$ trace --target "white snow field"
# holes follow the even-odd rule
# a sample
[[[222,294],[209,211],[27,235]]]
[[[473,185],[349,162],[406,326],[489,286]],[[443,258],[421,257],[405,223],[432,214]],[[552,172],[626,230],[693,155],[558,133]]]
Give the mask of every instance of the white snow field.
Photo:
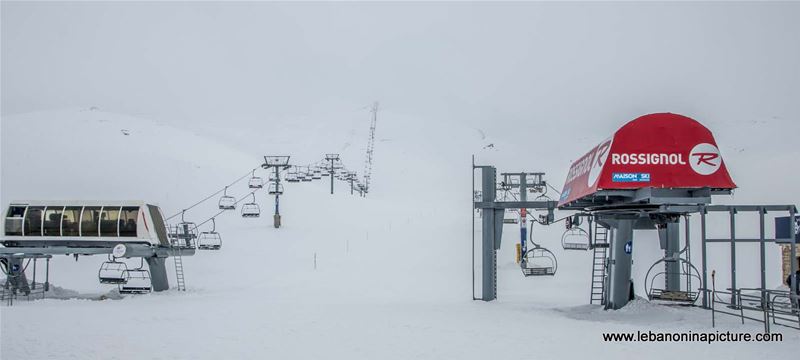
[[[217,220],[223,248],[184,258],[187,290],[123,296],[97,281],[102,256],[56,256],[51,263],[52,298],[0,306],[0,359],[460,359],[797,359],[800,331],[774,327],[785,339],[771,343],[603,342],[603,332],[762,332],[762,324],[722,315],[713,329],[709,311],[658,305],[640,299],[615,312],[589,305],[592,252],[564,252],[559,244],[564,225],[531,228],[535,239],[558,256],[558,274],[545,278],[524,278],[513,260],[518,226],[507,225],[498,258],[498,301],[472,301],[472,231],[471,156],[502,171],[544,171],[553,187],[561,188],[571,163],[631,119],[648,113],[673,112],[692,117],[712,130],[737,189],[732,196],[716,197],[716,204],[800,204],[797,138],[800,131],[800,2],[617,2],[613,3],[489,2],[24,2],[0,1],[0,211],[13,200],[142,200],[158,204],[168,217],[261,165],[263,155],[291,155],[296,166],[316,162],[327,153],[340,153],[345,166],[362,173],[371,101],[380,101],[373,181],[368,198],[353,197],[341,182],[331,197],[326,180],[288,185],[281,201],[282,229],[272,228],[272,198],[259,191],[262,218],[245,219],[230,211]],[[642,295],[645,272],[661,255],[655,233],[636,232],[633,277],[636,292]],[[738,286],[759,286],[756,245],[737,246]],[[727,288],[730,253],[725,245],[710,246],[708,269],[717,271],[717,288]],[[767,249],[767,287],[781,288],[780,250],[772,244]],[[187,220],[200,222],[217,212],[216,198],[186,213]],[[699,219],[693,219],[692,261],[699,265]],[[709,224],[711,234],[727,234],[727,220],[716,216]],[[738,220],[740,236],[756,236],[757,228],[743,217]],[[243,182],[229,189],[237,197],[249,192]],[[171,283],[175,283],[172,260],[166,261]]]
[[[183,258],[188,289],[100,300],[112,287],[98,284],[95,273],[103,257],[55,257],[50,270],[53,285],[79,293],[71,298],[16,302],[12,307],[0,306],[0,359],[390,359],[567,359],[593,357],[636,359],[714,358],[719,359],[789,358],[797,355],[800,332],[778,328],[785,340],[771,343],[603,343],[602,333],[640,331],[698,332],[721,331],[761,333],[762,325],[721,315],[716,329],[711,329],[711,313],[700,309],[668,307],[637,300],[615,312],[588,305],[591,252],[563,252],[559,245],[562,226],[534,230],[534,236],[558,255],[559,269],[555,277],[524,279],[512,259],[517,227],[507,226],[499,256],[499,300],[489,303],[471,300],[470,237],[470,154],[477,154],[479,163],[497,165],[500,171],[547,171],[547,179],[559,189],[572,159],[609,134],[575,126],[570,136],[581,144],[558,149],[565,135],[558,127],[529,124],[525,131],[536,129],[536,139],[502,128],[474,128],[454,121],[425,119],[393,112],[390,104],[379,116],[372,192],[365,198],[350,195],[343,183],[337,183],[336,195],[328,195],[328,182],[288,184],[281,203],[284,227],[271,228],[272,198],[259,192],[262,218],[244,220],[235,211],[221,215],[216,225],[223,238],[223,248]],[[182,129],[148,119],[89,109],[64,109],[2,116],[2,204],[21,199],[141,199],[157,203],[169,216],[259,165],[263,154],[290,154],[295,165],[315,162],[329,152],[340,152],[346,166],[361,171],[369,115],[365,110],[302,122],[286,122],[248,129],[199,127]],[[743,122],[697,118],[713,131],[739,190],[733,197],[716,199],[721,203],[798,203],[798,195],[789,179],[798,176],[797,169],[781,166],[797,154],[790,144],[800,125],[787,120],[764,118]],[[638,293],[645,270],[660,255],[654,234],[637,233],[634,274]],[[751,252],[740,252],[740,284],[755,284],[757,276]],[[779,252],[770,246],[769,286],[780,287]],[[216,198],[186,214],[192,221],[201,221],[216,211]],[[710,266],[724,273],[728,252],[724,249],[712,253]],[[632,118],[604,119],[597,127],[612,131]],[[238,196],[248,191],[243,182],[230,190]],[[495,149],[482,150],[492,142]]]

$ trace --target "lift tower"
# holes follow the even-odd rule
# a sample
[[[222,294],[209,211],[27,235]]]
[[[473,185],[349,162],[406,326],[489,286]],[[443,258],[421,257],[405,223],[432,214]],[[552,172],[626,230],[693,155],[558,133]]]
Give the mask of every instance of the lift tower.
[[[330,195],[334,194],[334,173],[335,171],[334,164],[339,161],[340,155],[338,154],[326,154],[325,160],[329,162],[330,186]]]
[[[473,207],[481,212],[481,259],[482,279],[481,283],[482,289],[480,297],[475,297],[473,287],[473,300],[494,301],[497,296],[497,250],[500,249],[504,214],[506,209],[525,209],[546,210],[547,214],[539,221],[543,224],[550,224],[554,218],[554,210],[558,203],[552,200],[536,201],[498,201],[496,194],[496,170],[494,166],[475,165],[473,156],[473,179],[475,170],[480,170],[481,190],[477,192],[473,182]],[[527,192],[529,188],[534,188],[536,184],[543,184],[541,177],[544,173],[508,173],[503,174],[505,178],[510,180],[512,176],[521,180],[515,185],[520,189],[520,193]],[[521,178],[527,179],[530,175],[533,181],[530,185]],[[473,234],[473,249],[475,249],[474,238]]]
[[[370,124],[369,137],[367,145],[366,154],[364,174],[364,178],[363,189],[362,194],[368,193],[371,182],[371,173],[373,161],[374,146],[375,140],[375,132],[377,119],[378,107],[379,106],[378,102],[374,102],[371,109],[371,119]]]
[[[280,173],[281,171],[290,167],[289,162],[290,156],[285,156],[281,155],[279,156],[274,155],[270,156],[264,156],[265,161],[261,168],[268,169],[274,169],[274,175],[271,186],[273,186],[277,189],[281,188],[280,179]],[[281,218],[279,210],[279,198],[281,194],[278,190],[275,193],[275,211],[273,219],[274,228],[280,228],[281,224]]]

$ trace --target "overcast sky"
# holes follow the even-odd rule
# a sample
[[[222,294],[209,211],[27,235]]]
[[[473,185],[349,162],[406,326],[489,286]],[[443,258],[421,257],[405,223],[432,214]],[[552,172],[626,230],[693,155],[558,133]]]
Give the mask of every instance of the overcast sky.
[[[587,121],[610,118],[624,120],[652,111],[672,111],[713,117],[800,116],[800,3],[553,4],[549,3],[123,3],[12,3],[2,2],[2,115],[45,109],[96,106],[104,110],[181,122],[255,121],[348,111],[378,99],[392,111],[417,116],[465,121]]]

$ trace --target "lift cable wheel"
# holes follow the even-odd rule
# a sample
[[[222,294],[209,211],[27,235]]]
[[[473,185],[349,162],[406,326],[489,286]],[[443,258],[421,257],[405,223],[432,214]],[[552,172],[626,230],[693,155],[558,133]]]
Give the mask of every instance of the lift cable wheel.
[[[222,243],[221,235],[216,231],[215,220],[216,219],[212,218],[212,230],[208,231],[201,232],[198,238],[198,249],[203,250],[220,250]]]
[[[697,268],[686,259],[678,255],[674,257],[664,257],[653,263],[646,273],[644,285],[645,291],[650,301],[662,301],[687,305],[691,305],[695,303],[699,297],[700,290],[690,289],[680,290],[680,282],[678,285],[679,289],[668,290],[663,288],[657,288],[653,286],[656,279],[660,277],[665,277],[668,275],[666,270],[658,272],[651,277],[652,270],[659,264],[670,262],[679,262],[680,274],[684,284],[688,284],[689,278],[696,280],[698,285],[697,289],[702,288],[702,282],[700,273]]]

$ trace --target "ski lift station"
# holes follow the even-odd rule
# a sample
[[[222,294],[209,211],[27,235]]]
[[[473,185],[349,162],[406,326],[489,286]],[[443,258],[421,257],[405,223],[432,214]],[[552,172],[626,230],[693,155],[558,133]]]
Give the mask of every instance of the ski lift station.
[[[48,265],[46,270],[49,277],[49,260],[52,255],[107,255],[109,260],[102,264],[98,272],[99,283],[118,285],[121,293],[137,293],[167,290],[169,286],[165,264],[166,257],[194,256],[194,247],[179,243],[170,238],[161,211],[158,206],[139,201],[85,201],[77,202],[55,201],[14,201],[7,208],[4,227],[5,233],[0,250],[0,259],[7,275],[8,288],[15,292],[30,293],[31,289],[23,267],[23,260],[45,258]],[[117,260],[125,258],[140,258],[141,262],[137,268],[128,268],[126,264]],[[46,279],[45,291],[50,282]],[[146,261],[148,268],[143,267]]]
[[[782,243],[790,245],[791,269],[797,269],[796,258],[795,221],[795,205],[713,205],[713,196],[730,194],[736,187],[711,132],[699,122],[687,117],[670,113],[657,113],[643,116],[629,122],[572,163],[557,201],[548,198],[547,189],[556,190],[543,179],[543,173],[502,173],[500,182],[494,166],[473,164],[473,224],[480,220],[480,242],[473,237],[473,251],[480,254],[472,260],[479,261],[480,277],[473,276],[473,300],[491,301],[497,298],[497,251],[500,247],[504,224],[519,224],[521,236],[517,245],[517,261],[525,276],[553,276],[557,270],[557,261],[553,252],[534,242],[526,224],[553,225],[563,222],[565,229],[560,241],[564,251],[590,251],[592,255],[591,289],[587,289],[588,300],[612,310],[622,308],[637,293],[631,275],[632,255],[637,243],[636,231],[652,231],[657,233],[663,257],[651,265],[641,288],[651,301],[685,305],[695,305],[718,312],[733,309],[738,317],[745,310],[762,312],[765,326],[781,321],[800,329],[800,318],[789,304],[797,299],[795,293],[766,288],[765,249],[769,244]],[[760,287],[743,288],[737,284],[736,245],[743,243],[758,243],[760,252],[739,255],[760,264]],[[714,279],[707,266],[708,253],[720,249],[711,244],[726,243],[730,253],[730,282],[715,289]],[[722,213],[731,231],[722,238],[710,236],[706,226],[706,217]],[[736,220],[746,216],[753,216],[759,225],[758,238],[747,238],[736,235]],[[690,216],[700,216],[701,249],[690,248]],[[731,301],[718,311],[714,294],[728,293]],[[766,222],[775,222],[775,236],[765,233]],[[691,252],[700,251],[700,263],[691,262]],[[480,282],[480,295],[475,294],[476,281]],[[566,212],[565,216],[558,218],[556,212]],[[475,188],[476,172],[480,188]],[[531,211],[544,212],[537,217]],[[505,218],[508,212],[516,217]],[[538,196],[529,200],[530,193]]]

